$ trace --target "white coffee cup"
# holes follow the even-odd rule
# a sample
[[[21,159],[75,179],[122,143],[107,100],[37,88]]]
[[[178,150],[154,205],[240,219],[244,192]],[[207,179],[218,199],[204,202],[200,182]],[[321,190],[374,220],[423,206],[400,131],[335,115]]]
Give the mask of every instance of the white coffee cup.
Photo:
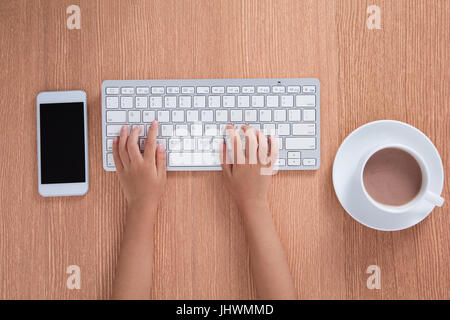
[[[409,147],[401,144],[382,144],[373,148],[363,157],[361,159],[357,173],[359,176],[359,187],[361,188],[362,192],[370,203],[384,212],[395,213],[404,213],[409,211],[420,205],[424,200],[435,206],[442,206],[444,199],[439,195],[429,190],[430,180],[429,171],[422,157],[415,151]],[[383,204],[373,199],[369,194],[364,186],[363,175],[365,167],[369,159],[377,152],[388,148],[394,148],[402,150],[411,155],[417,162],[420,167],[422,175],[422,184],[419,192],[412,200],[403,205],[397,206]]]

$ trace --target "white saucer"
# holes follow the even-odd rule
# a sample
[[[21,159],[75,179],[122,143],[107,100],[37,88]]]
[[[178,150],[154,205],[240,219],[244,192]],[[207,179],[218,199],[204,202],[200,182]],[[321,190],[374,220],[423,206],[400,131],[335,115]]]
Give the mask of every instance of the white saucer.
[[[429,170],[429,190],[440,195],[443,189],[444,175],[442,162],[439,154],[433,143],[420,131],[412,126],[402,122],[390,120],[382,120],[368,123],[356,129],[345,139],[339,148],[333,164],[333,183],[336,195],[343,207],[349,215],[362,224],[371,228],[384,231],[392,231],[406,229],[422,221],[433,210],[434,205],[425,201],[421,202],[414,208],[407,212],[395,214],[383,211],[371,204],[367,198],[362,194],[357,184],[361,182],[356,179],[359,161],[371,149],[381,144],[402,144],[414,150],[421,155]]]

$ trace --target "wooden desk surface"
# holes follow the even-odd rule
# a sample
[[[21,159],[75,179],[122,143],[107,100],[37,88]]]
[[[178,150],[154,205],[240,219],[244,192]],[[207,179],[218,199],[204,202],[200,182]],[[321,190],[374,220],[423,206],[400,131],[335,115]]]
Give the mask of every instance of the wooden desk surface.
[[[445,0],[308,1],[260,0],[189,1],[17,0],[2,0],[0,4],[0,126],[0,298],[47,298],[51,299],[106,298],[110,296],[125,214],[125,204],[116,175],[103,171],[101,157],[101,82],[106,79],[299,77],[318,77],[321,82],[322,167],[317,172],[280,172],[273,180],[270,202],[277,228],[287,252],[300,298],[363,299],[417,298],[421,299],[450,298],[450,213],[448,202],[415,227],[399,232],[380,232],[369,229],[352,220],[339,205],[331,183],[332,162],[339,145],[350,132],[364,123],[380,119],[396,119],[412,124],[428,135],[438,148],[449,177],[450,139],[450,2]],[[222,183],[221,173],[179,172],[168,174],[167,189],[160,204],[156,229],[153,298],[165,299],[251,298],[255,296],[248,264],[249,260],[241,218]],[[35,97],[39,91],[84,89],[88,97],[89,129],[90,192],[84,197],[43,199],[37,192]],[[67,30],[65,9],[73,3],[81,6],[81,30]],[[66,268],[73,264],[80,265],[82,274],[82,290],[68,290]],[[372,4],[381,6],[382,30],[368,30],[366,8]],[[373,263],[381,267],[381,290],[368,290],[366,268]],[[450,202],[450,190],[447,182],[442,195]]]

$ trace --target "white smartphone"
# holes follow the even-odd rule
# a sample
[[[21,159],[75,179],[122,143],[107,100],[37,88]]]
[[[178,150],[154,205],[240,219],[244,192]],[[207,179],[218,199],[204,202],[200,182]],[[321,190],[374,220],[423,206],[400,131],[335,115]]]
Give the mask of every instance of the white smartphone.
[[[53,92],[42,92],[37,95],[37,136],[38,168],[38,191],[43,197],[56,196],[75,196],[87,194],[89,186],[87,118],[87,110],[86,93],[82,91],[55,91]]]

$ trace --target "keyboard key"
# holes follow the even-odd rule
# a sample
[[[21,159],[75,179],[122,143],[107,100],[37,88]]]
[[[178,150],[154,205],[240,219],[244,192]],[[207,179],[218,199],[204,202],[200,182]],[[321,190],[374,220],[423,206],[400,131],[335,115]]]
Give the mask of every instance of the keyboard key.
[[[283,149],[283,139],[284,138],[278,137],[274,139],[278,140],[277,141],[279,150]]]
[[[303,159],[303,165],[306,166],[315,166],[316,164],[316,159],[314,158],[307,158]]]
[[[145,122],[149,123],[153,121],[154,119],[155,121],[155,111],[143,111],[143,122]]]
[[[315,135],[315,124],[293,124],[293,135]]]
[[[278,158],[275,162],[275,166],[285,166],[286,164],[286,160],[281,158]]]
[[[194,94],[195,90],[195,88],[193,87],[182,87],[182,94]]]
[[[279,105],[279,97],[277,96],[267,96],[266,99],[266,106],[269,107],[278,107]]]
[[[244,115],[245,121],[248,122],[256,122],[257,116],[257,111],[255,110],[245,110]]]
[[[158,96],[160,97],[150,97],[150,108],[162,108],[162,97]]]
[[[264,107],[264,96],[252,96],[252,107],[256,108],[260,108]]]
[[[167,87],[166,90],[167,93],[170,94],[178,94],[180,93],[180,89],[179,87],[175,87],[171,86],[172,87]]]
[[[218,134],[218,129],[217,125],[213,124],[205,124],[205,136],[217,136]]]
[[[301,160],[299,159],[288,159],[288,165],[291,166],[300,166],[301,164]]]
[[[191,127],[191,136],[201,136],[203,135],[202,124],[192,124]]]
[[[173,125],[161,125],[161,136],[170,137],[172,137],[174,134],[173,129]]]
[[[182,108],[191,108],[191,96],[179,96],[179,106]]]
[[[132,87],[124,87],[121,89],[121,93],[124,95],[133,95],[134,93],[134,88]]]
[[[257,89],[257,93],[270,93],[270,87],[268,86],[258,86]]]
[[[112,153],[108,153],[107,156],[107,166],[110,167],[114,167],[115,165],[113,155]]]
[[[307,86],[303,86],[302,88],[302,92],[305,93],[315,93],[316,91],[316,89],[314,85],[309,85]]]
[[[175,96],[167,96],[164,98],[164,102],[165,108],[176,108],[177,97]]]
[[[212,149],[217,152],[221,152],[220,151],[221,146],[224,141],[225,140],[218,138],[216,138],[212,140]]]
[[[273,86],[272,88],[272,92],[275,93],[285,93],[285,87],[283,86]]]
[[[121,97],[121,108],[132,108],[133,106],[133,97]]]
[[[107,122],[115,123],[119,123],[126,122],[126,111],[107,111],[106,115],[107,119]]]
[[[200,86],[202,87],[197,87],[197,94],[208,94],[210,92],[210,88],[206,86]]]
[[[211,150],[211,138],[201,138],[197,140],[197,148],[198,150],[207,151]]]
[[[227,87],[227,93],[232,94],[236,94],[240,92],[240,88],[237,86],[231,86]]]
[[[244,121],[242,119],[242,110],[231,110],[231,122],[240,122]]]
[[[195,122],[199,120],[198,117],[198,111],[196,110],[188,110],[187,113],[187,121],[190,122]]]
[[[184,137],[189,135],[188,126],[189,125],[176,125],[175,131],[175,135],[178,136]]]
[[[136,89],[136,93],[139,95],[147,95],[151,92],[150,91],[149,87],[137,87]]]
[[[278,124],[278,128],[277,132],[278,136],[286,136],[290,135],[290,124],[286,123],[287,124]]]
[[[187,150],[190,151],[195,150],[195,139],[189,138],[183,140],[183,150]]]
[[[228,112],[227,110],[219,109],[221,110],[216,110],[215,115],[216,113],[216,122],[227,122],[228,120]]]
[[[203,107],[201,108],[205,107],[206,100],[205,96],[194,96],[194,107],[198,108],[199,107]]]
[[[297,122],[301,120],[301,110],[296,109],[292,109],[288,111],[288,115],[289,121],[295,121]]]
[[[106,89],[106,94],[116,95],[119,94],[119,88],[117,87],[109,87],[107,88]]]
[[[288,86],[287,91],[289,93],[300,93],[301,89],[300,86]]]
[[[164,87],[152,87],[151,90],[152,94],[164,94],[165,90]]]
[[[175,110],[173,111],[172,112],[172,122],[184,122],[184,110]]]
[[[213,111],[211,110],[202,110],[201,113],[201,117],[202,121],[207,122],[213,122]]]
[[[226,107],[235,107],[235,96],[223,96],[223,106]]]
[[[261,109],[260,112],[260,120],[261,122],[265,122],[272,121],[272,111],[268,109]]]
[[[314,107],[315,105],[315,95],[297,95],[296,98],[296,106],[299,107]]]
[[[128,111],[128,121],[131,123],[141,122],[141,116],[140,111]]]
[[[147,108],[148,106],[148,97],[136,97],[136,108]]]
[[[255,90],[254,86],[246,86],[242,87],[242,93],[247,94],[251,94],[255,92]]]
[[[282,122],[286,121],[286,110],[274,110],[274,121],[278,122]]]
[[[168,140],[169,150],[172,151],[180,151],[181,149],[181,140],[176,138],[173,138]]]
[[[293,152],[288,152],[288,158],[299,159],[300,159],[300,152],[296,151],[298,152],[291,151]]]
[[[117,109],[119,107],[118,104],[118,97],[106,97],[106,108],[111,109]]]
[[[315,138],[286,138],[286,144],[285,149],[290,150],[311,150],[316,148],[315,142]]]
[[[263,133],[267,136],[275,136],[276,134],[275,124],[264,124],[263,127]]]
[[[243,108],[245,108],[249,107],[250,103],[250,97],[248,96],[238,96],[238,107]]]
[[[303,121],[315,121],[316,117],[315,116],[315,110],[303,110]]]
[[[107,139],[107,148],[106,146],[107,151],[112,151],[113,149],[113,139]]]
[[[293,96],[281,96],[281,106],[284,107],[293,107]]]
[[[220,100],[221,97],[219,96],[209,96],[208,99],[208,106],[211,108],[217,108],[221,107]]]
[[[123,125],[108,125],[106,126],[107,136],[118,136],[120,135],[120,131]]]
[[[169,122],[169,111],[158,111],[157,115],[158,119],[156,119],[160,122]]]
[[[214,94],[223,94],[225,92],[225,88],[221,86],[220,87],[216,86],[213,86],[211,92]]]

